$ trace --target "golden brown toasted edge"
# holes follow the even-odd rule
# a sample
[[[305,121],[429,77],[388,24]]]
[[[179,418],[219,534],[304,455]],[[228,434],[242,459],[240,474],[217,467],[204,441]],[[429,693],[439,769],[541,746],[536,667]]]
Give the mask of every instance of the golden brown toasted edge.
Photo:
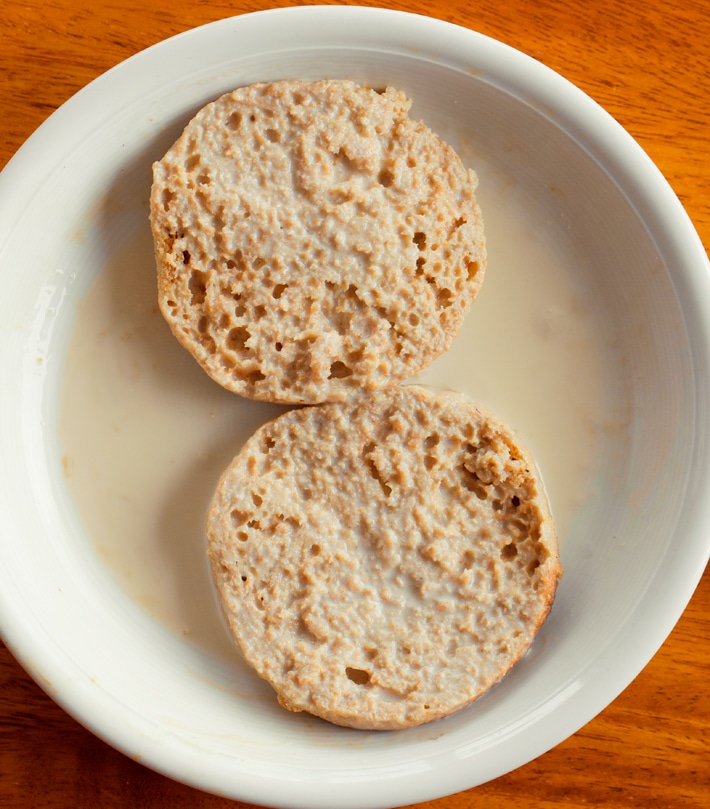
[[[408,117],[409,99],[391,88],[381,93],[345,81],[313,82],[284,81],[239,88],[202,108],[162,159],[154,164],[150,206],[160,309],[176,338],[218,384],[248,398],[294,405],[346,400],[360,390],[372,390],[407,379],[449,349],[483,282],[487,262],[482,217],[475,195],[477,176],[464,166],[456,152],[425,125]],[[263,103],[265,97],[308,92],[336,86],[361,106],[371,131],[363,137],[353,134],[320,149],[305,180],[297,170],[286,172],[304,186],[292,199],[254,201],[254,195],[234,193],[234,210],[216,191],[218,177],[229,176],[223,165],[211,174],[199,160],[200,138],[212,138],[223,120],[231,121],[237,104],[242,127],[246,126],[245,104]],[[289,139],[260,130],[259,170],[291,161],[308,137]],[[270,243],[281,228],[288,248],[310,239],[316,252],[305,252],[297,281],[278,266],[282,258]],[[283,210],[317,197],[317,205],[304,216],[297,210],[295,231],[284,225]],[[329,246],[334,222],[344,249]],[[225,153],[232,149],[233,127],[225,126]],[[342,212],[349,204],[362,212],[341,222]],[[369,263],[366,274],[354,270],[364,255]],[[369,122],[371,108],[381,114],[384,124]],[[331,174],[321,168],[324,155],[335,164]],[[357,197],[363,177],[369,184],[366,198]],[[384,156],[375,160],[371,155],[381,147]],[[327,188],[322,177],[335,177]],[[306,237],[298,230],[306,222]]]
[[[248,663],[275,688],[280,703],[291,711],[306,711],[341,726],[373,730],[401,729],[448,716],[474,701],[502,678],[527,651],[551,609],[561,571],[557,540],[541,478],[530,454],[498,419],[454,395],[435,395],[414,385],[362,397],[353,405],[325,405],[290,412],[259,429],[222,476],[208,515],[209,551],[215,582],[227,621]],[[347,444],[342,431],[354,423],[359,431],[364,421],[376,427],[379,411],[399,396],[415,401],[421,412],[435,408],[444,421],[460,418],[461,408],[469,409],[496,440],[503,438],[517,461],[515,475],[524,467],[530,472],[531,507],[540,532],[534,541],[540,546],[531,559],[530,579],[537,591],[510,603],[525,612],[525,626],[512,625],[519,637],[500,638],[492,631],[479,642],[487,659],[464,658],[478,672],[474,675],[453,673],[452,679],[439,679],[440,688],[420,687],[405,669],[410,659],[385,652],[395,643],[425,644],[422,635],[409,636],[411,625],[397,628],[396,636],[369,636],[358,621],[358,608],[344,612],[346,631],[332,638],[333,644],[318,652],[308,632],[327,632],[314,616],[323,594],[317,589],[309,602],[307,583],[318,580],[312,562],[319,559],[330,572],[340,563],[350,570],[370,570],[365,580],[376,590],[378,544],[369,545],[366,554],[340,545],[331,556],[328,515],[323,513],[302,532],[292,530],[284,541],[284,526],[309,517],[290,508],[295,492],[307,490],[309,504],[320,507],[312,491],[318,487],[309,479],[290,490],[283,468],[277,466],[272,480],[269,476],[268,454],[289,452],[303,424],[316,426],[336,455],[339,437]],[[381,434],[382,444],[363,456],[357,447],[350,456],[373,466],[364,479],[368,501],[375,500],[378,509],[386,509],[397,476],[384,479],[386,464],[381,449],[389,440]],[[394,568],[385,568],[388,582],[396,572],[415,582],[419,574],[416,559],[447,559],[429,540],[405,548],[406,532],[397,538],[401,552]],[[447,625],[434,620],[435,641],[424,647],[423,663],[446,669],[461,630],[447,634]],[[335,525],[348,531],[346,510],[357,514],[357,504],[345,482]],[[327,484],[328,458],[319,453],[313,479]],[[311,626],[298,647],[283,642],[282,633],[303,632],[304,626]],[[435,501],[418,499],[407,501],[413,512],[437,508]],[[359,606],[368,616],[388,607],[376,598]],[[505,544],[484,550],[490,566],[505,552]],[[343,677],[343,655],[355,676],[366,678],[357,686]],[[444,456],[445,435],[434,446],[425,438],[429,455]],[[295,592],[278,584],[292,575],[301,582]],[[248,545],[262,559],[259,566],[250,568]],[[374,657],[356,657],[359,646],[378,651]],[[471,614],[467,607],[457,619],[464,627]],[[250,583],[261,579],[263,601]],[[411,446],[412,433],[404,431],[402,444]],[[378,523],[378,530],[385,536],[392,526]],[[495,455],[486,462],[488,470],[497,468]],[[333,623],[342,615],[324,610]],[[271,554],[278,562],[275,566],[263,563]],[[449,571],[453,577],[463,574],[457,566]],[[373,434],[360,436],[369,447]],[[337,578],[330,595],[340,593]],[[292,553],[299,563],[283,562]],[[276,504],[277,522],[269,522]],[[271,545],[281,531],[281,541]],[[499,597],[512,595],[501,589]],[[282,491],[274,493],[274,481]]]

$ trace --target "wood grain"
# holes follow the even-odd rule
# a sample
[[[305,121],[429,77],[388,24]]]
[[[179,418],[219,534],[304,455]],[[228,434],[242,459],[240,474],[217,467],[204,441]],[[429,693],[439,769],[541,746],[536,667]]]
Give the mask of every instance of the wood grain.
[[[685,206],[707,248],[710,243],[710,3],[706,0],[647,0],[643,3],[610,0],[582,3],[570,0],[481,0],[473,5],[469,0],[415,0],[387,5],[449,20],[504,41],[557,70],[588,93],[630,131],[660,168]],[[574,809],[578,807],[698,809],[710,808],[710,696],[710,572],[706,571],[694,596],[670,637],[645,670],[604,712],[570,738],[530,764],[482,786],[435,801],[418,804],[419,809],[509,809]],[[207,4],[175,0],[97,0],[91,4],[74,0],[4,0],[0,22],[0,169],[49,114],[84,85],[132,54],[173,34],[230,15],[290,3],[253,0],[215,0]],[[141,809],[184,808],[231,809],[247,806],[202,793],[168,779],[121,755],[76,723],[33,682],[4,647],[0,646],[0,806],[10,809]]]

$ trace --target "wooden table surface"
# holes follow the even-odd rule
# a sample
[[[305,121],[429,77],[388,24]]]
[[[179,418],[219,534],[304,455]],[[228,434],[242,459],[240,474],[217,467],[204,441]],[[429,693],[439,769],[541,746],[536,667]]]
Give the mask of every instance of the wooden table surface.
[[[500,39],[554,68],[591,95],[631,132],[660,168],[684,204],[706,247],[710,245],[710,0],[506,0],[415,0],[388,5],[449,20]],[[710,807],[710,574],[707,570],[694,596],[670,637],[648,666],[615,702],[576,734],[534,762],[478,788],[417,805],[429,809],[499,808],[648,807]],[[81,87],[128,56],[173,34],[224,17],[288,3],[257,0],[170,0],[3,0],[0,22],[0,169],[42,121]],[[79,726],[36,685],[0,643],[0,806],[10,809],[132,809],[153,808],[245,809],[246,805],[208,795],[172,781],[123,756]]]

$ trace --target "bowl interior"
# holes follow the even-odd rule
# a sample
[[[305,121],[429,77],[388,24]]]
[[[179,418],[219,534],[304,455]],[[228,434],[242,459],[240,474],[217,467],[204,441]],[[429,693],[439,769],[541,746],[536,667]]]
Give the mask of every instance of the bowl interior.
[[[526,762],[579,728],[626,686],[658,647],[687,603],[708,552],[700,531],[708,517],[702,494],[705,485],[708,295],[704,255],[676,200],[635,144],[587,98],[538,64],[496,42],[436,21],[370,9],[302,8],[236,18],[188,33],[130,59],[71,99],[26,145],[0,178],[0,212],[10,212],[0,243],[3,387],[0,397],[3,585],[0,608],[3,635],[24,664],[78,719],[125,752],[180,780],[242,800],[281,806],[393,806],[436,797],[475,785]],[[423,118],[476,169],[489,244],[489,264],[484,288],[451,351],[415,380],[463,391],[516,426],[538,459],[558,523],[564,574],[552,614],[528,655],[498,686],[468,709],[431,725],[396,733],[359,733],[282,710],[233,649],[220,618],[204,556],[203,513],[218,475],[254,428],[283,409],[242,400],[214,386],[171,338],[155,307],[152,246],[147,216],[151,169],[199,106],[238,85],[287,77],[346,77],[376,86],[395,84],[413,98],[412,115]]]

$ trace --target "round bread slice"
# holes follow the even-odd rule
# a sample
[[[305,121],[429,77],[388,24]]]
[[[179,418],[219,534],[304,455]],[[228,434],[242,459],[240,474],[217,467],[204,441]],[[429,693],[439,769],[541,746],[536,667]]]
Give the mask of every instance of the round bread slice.
[[[308,83],[292,80],[241,87],[202,108],[161,161],[154,164],[150,211],[158,274],[159,306],[175,335],[214,380],[233,392],[258,400],[302,404],[345,400],[357,389],[373,390],[411,376],[447,350],[482,283],[486,257],[481,214],[475,198],[477,176],[464,165],[453,149],[422,123],[409,118],[410,99],[393,88],[380,92],[341,79]]]
[[[361,729],[400,729],[437,719],[462,708],[496,683],[526,651],[551,608],[561,570],[556,537],[544,489],[532,458],[509,428],[458,394],[437,394],[417,386],[394,386],[350,401],[292,410],[263,426],[251,437],[223,475],[207,515],[208,550],[216,586],[229,626],[248,663],[273,686],[283,707],[314,714],[336,724]]]

